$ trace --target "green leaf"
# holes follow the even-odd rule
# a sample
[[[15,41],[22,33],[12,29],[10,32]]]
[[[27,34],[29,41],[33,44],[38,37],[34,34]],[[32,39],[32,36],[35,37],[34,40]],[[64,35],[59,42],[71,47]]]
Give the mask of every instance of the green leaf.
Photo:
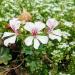
[[[11,56],[9,53],[9,52],[8,48],[1,47],[0,50],[0,64],[2,64],[2,63],[6,65],[7,65],[9,60],[11,60],[12,57]]]

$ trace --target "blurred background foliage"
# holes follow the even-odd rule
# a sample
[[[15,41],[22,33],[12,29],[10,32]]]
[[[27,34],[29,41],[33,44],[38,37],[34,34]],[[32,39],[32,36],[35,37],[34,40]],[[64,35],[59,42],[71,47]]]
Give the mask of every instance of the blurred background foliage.
[[[22,46],[20,45],[21,43],[20,41],[21,39],[18,40],[18,45],[21,47],[17,47],[22,50],[21,52],[24,56],[23,58],[25,59],[24,64],[22,66],[26,71],[27,69],[28,74],[31,75],[75,75],[75,0],[0,0],[0,38],[2,34],[2,32],[7,31],[3,28],[5,28],[5,26],[11,18],[16,17],[21,14],[24,8],[32,14],[32,21],[35,21],[40,20],[44,22],[46,22],[47,19],[51,17],[52,18],[56,18],[60,23],[58,28],[59,28],[63,31],[70,33],[71,36],[67,37],[66,38],[65,32],[61,42],[57,42],[56,40],[52,41],[49,41],[48,45],[41,45],[39,49],[34,51],[32,47],[25,47],[23,44]],[[12,50],[12,48],[7,48],[2,45],[2,43],[0,43],[0,64],[5,64],[6,66],[10,65],[11,61],[11,60],[13,56],[12,54],[14,54],[9,50]],[[20,59],[18,56],[16,59]],[[64,38],[66,39],[63,39]]]

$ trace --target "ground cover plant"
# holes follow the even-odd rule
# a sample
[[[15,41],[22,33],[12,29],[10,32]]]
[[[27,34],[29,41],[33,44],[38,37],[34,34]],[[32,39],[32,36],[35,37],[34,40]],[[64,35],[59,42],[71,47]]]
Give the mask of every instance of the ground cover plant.
[[[0,0],[0,75],[75,75],[75,0]]]

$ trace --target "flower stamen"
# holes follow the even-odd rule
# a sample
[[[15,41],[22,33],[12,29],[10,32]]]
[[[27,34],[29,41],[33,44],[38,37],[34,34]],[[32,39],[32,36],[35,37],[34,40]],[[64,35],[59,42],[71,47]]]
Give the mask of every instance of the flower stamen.
[[[33,28],[31,34],[33,35],[31,36],[35,36],[39,33],[38,32],[36,28]]]

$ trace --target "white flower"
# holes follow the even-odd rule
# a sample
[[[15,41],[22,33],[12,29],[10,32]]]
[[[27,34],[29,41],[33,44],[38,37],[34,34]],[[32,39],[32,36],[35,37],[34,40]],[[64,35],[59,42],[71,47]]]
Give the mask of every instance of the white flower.
[[[72,45],[75,45],[75,41],[73,41],[68,44]]]
[[[61,11],[61,8],[57,7],[55,7],[51,10],[55,12],[56,11]]]
[[[74,53],[70,54],[75,57],[75,51],[72,52]]]
[[[65,21],[64,24],[65,26],[72,27],[73,23],[71,22]]]
[[[62,36],[66,39],[69,37],[67,36],[72,36],[67,32],[63,31],[62,34]]]
[[[18,31],[18,30],[20,26],[20,20],[19,22],[17,18],[13,18],[13,19],[9,21],[9,25],[14,32],[15,33],[9,32],[4,32],[2,39],[4,39],[4,45],[7,46],[10,44],[11,44],[15,43],[17,35],[19,34]]]
[[[67,74],[60,72],[59,75],[69,75],[71,74]]]
[[[66,43],[62,43],[57,47],[60,48],[66,48],[70,46]]]
[[[30,35],[32,36],[27,37],[24,41],[27,46],[29,46],[33,44],[34,44],[34,48],[37,49],[39,48],[40,43],[45,44],[47,44],[48,40],[48,37],[47,36],[43,36],[39,35],[40,31],[44,28],[45,28],[45,24],[41,22],[37,22],[33,23],[31,22],[27,22],[25,26],[23,27],[32,34]]]
[[[53,40],[56,39],[59,41],[61,41],[61,30],[60,29],[54,30],[55,27],[58,26],[59,22],[58,24],[58,21],[53,18],[52,19],[48,19],[46,23],[46,24],[48,27],[48,32],[49,38]]]

